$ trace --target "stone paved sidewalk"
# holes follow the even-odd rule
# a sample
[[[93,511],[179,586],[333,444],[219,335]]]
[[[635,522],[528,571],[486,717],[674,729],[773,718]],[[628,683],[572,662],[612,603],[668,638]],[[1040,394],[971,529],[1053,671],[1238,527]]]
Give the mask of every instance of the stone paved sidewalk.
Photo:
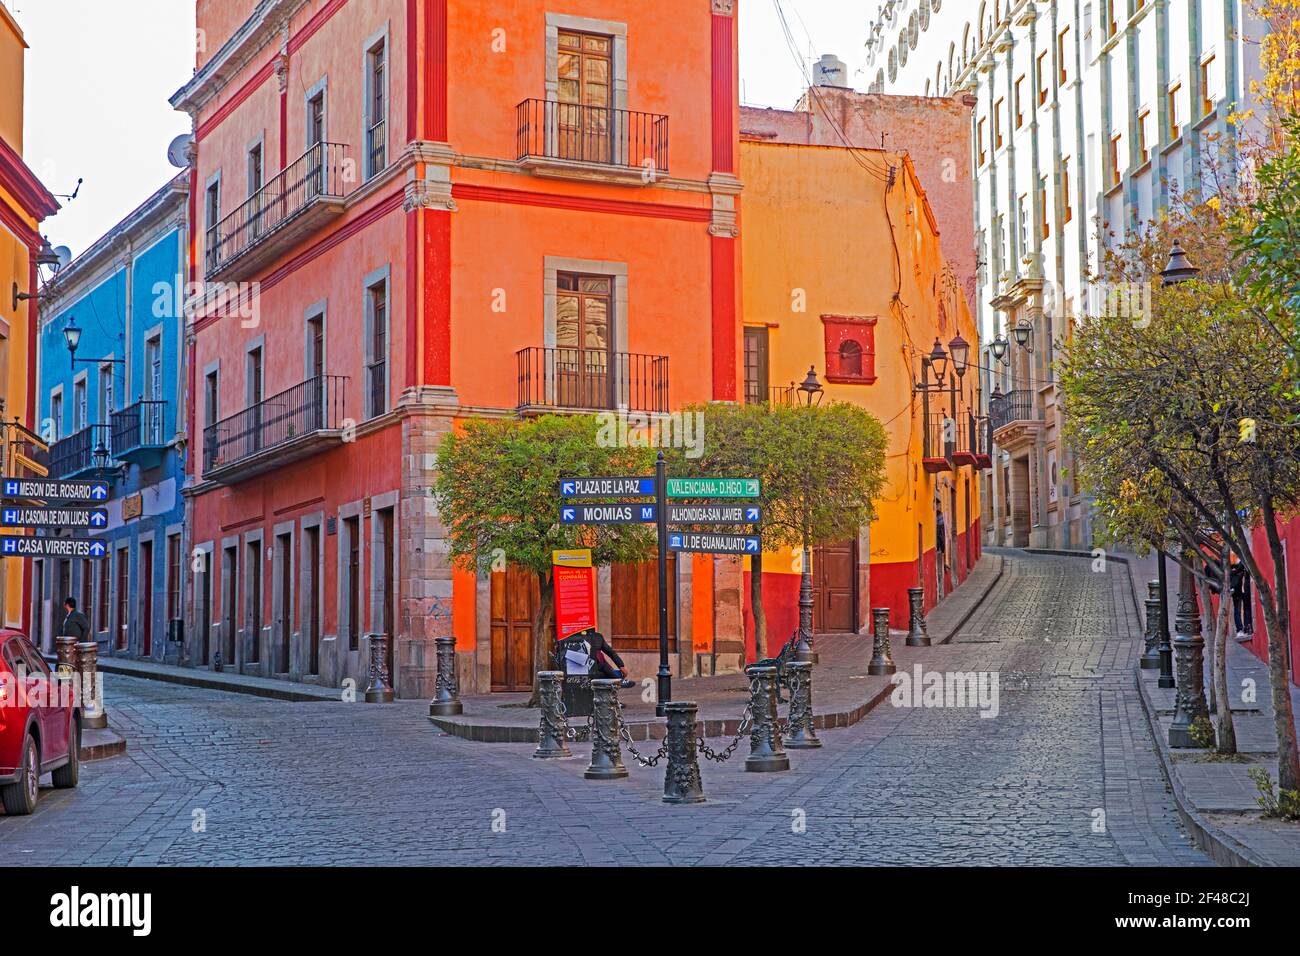
[[[852,726],[886,698],[894,687],[888,677],[869,676],[866,672],[873,650],[872,637],[863,635],[824,635],[814,639],[820,660],[814,672],[813,692],[818,728]],[[926,617],[931,648],[905,647],[905,631],[891,632],[892,655],[900,672],[916,666],[939,666],[946,656],[941,648],[955,637],[1003,574],[1004,558],[997,554],[984,554],[964,583]],[[430,717],[431,721],[443,731],[468,740],[495,743],[536,743],[539,710],[524,707],[528,693],[469,696],[462,699],[465,713],[456,717]],[[736,734],[750,687],[744,674],[733,674],[679,679],[673,681],[673,698],[697,702],[702,733],[708,737],[724,737]],[[626,690],[621,695],[629,735],[635,740],[662,739],[665,724],[654,715],[653,687]]]
[[[1201,847],[1222,865],[1300,866],[1300,824],[1264,820],[1258,807],[1259,790],[1248,775],[1252,769],[1262,767],[1276,780],[1276,736],[1267,665],[1235,640],[1229,640],[1227,651],[1228,685],[1234,695],[1232,706],[1239,753],[1246,759],[1241,762],[1224,762],[1197,751],[1169,748],[1168,733],[1175,709],[1175,690],[1158,688],[1158,670],[1136,670],[1138,699],[1157,742],[1161,762],[1183,819]],[[1126,563],[1133,604],[1144,613],[1147,582],[1157,578],[1157,562],[1154,556],[1110,555]],[[1171,635],[1176,604],[1179,568],[1171,561],[1167,567]],[[1291,687],[1293,713],[1300,716],[1300,688]],[[1206,656],[1206,688],[1211,684],[1210,658]],[[1253,691],[1253,700],[1244,699],[1247,688]]]

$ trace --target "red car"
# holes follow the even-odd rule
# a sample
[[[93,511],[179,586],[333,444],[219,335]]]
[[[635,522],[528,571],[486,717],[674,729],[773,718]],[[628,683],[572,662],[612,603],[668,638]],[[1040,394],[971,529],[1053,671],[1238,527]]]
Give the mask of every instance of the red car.
[[[43,773],[50,772],[55,788],[74,788],[78,781],[82,715],[63,684],[56,679],[35,647],[21,633],[0,628],[0,801],[8,815],[25,815],[34,812],[38,796],[38,780]]]

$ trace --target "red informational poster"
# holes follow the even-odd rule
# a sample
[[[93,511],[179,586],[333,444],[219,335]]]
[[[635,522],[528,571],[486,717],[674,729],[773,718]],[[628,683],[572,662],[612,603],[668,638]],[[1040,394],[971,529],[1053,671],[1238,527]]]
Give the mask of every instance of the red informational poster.
[[[596,581],[590,551],[553,551],[555,594],[555,611],[557,640],[562,640],[579,632],[596,627]]]

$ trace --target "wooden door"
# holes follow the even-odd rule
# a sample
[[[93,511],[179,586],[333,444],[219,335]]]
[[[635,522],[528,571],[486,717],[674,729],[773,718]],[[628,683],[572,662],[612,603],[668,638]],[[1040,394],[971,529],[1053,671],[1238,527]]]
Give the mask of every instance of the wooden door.
[[[813,557],[814,607],[813,630],[819,633],[852,633],[855,629],[857,595],[856,590],[856,541],[849,541],[815,546]]]
[[[153,542],[142,542],[140,546],[140,578],[139,585],[142,598],[141,643],[141,657],[150,658],[152,649],[152,636],[154,580],[153,571]]]
[[[612,156],[612,94],[613,66],[611,37],[568,31],[559,31],[557,110],[556,122],[558,151],[561,158],[587,162],[610,163]]]
[[[227,548],[224,552],[223,575],[224,590],[222,596],[222,620],[223,666],[233,668],[237,665],[236,652],[236,642],[237,628],[238,553],[237,548]]]
[[[320,531],[318,526],[306,528],[306,554],[308,579],[307,628],[309,648],[309,674],[318,675],[320,668],[321,613],[320,568]]]
[[[493,692],[527,691],[532,688],[534,668],[532,648],[532,614],[539,596],[536,575],[512,566],[504,571],[491,574],[490,591],[491,686]]]
[[[632,564],[614,564],[611,569],[611,622],[607,637],[617,651],[659,651],[659,609],[657,561]],[[670,555],[668,563],[668,616],[669,652],[676,652],[675,585],[675,557]]]
[[[578,408],[613,408],[611,357],[612,278],[606,276],[590,276],[562,273],[557,276],[557,308],[555,370],[558,406]]]

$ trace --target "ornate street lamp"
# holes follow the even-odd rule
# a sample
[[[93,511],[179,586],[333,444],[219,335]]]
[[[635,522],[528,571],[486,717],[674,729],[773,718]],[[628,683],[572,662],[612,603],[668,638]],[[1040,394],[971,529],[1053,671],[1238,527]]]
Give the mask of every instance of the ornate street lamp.
[[[1194,279],[1200,274],[1200,269],[1192,265],[1188,259],[1179,241],[1175,239],[1171,248],[1169,261],[1161,274],[1163,284],[1168,286]]]
[[[813,599],[813,590],[811,568],[811,543],[805,539],[803,543],[799,608],[799,639],[795,648],[794,660],[815,664],[819,662],[819,657],[814,649],[812,631]],[[805,407],[815,407],[819,405],[824,390],[815,373],[815,367],[811,366],[805,380],[797,387]]]
[[[970,344],[958,333],[947,345],[952,358],[953,368],[958,378],[963,378],[969,364]]]
[[[62,267],[63,260],[59,253],[52,248],[47,237],[42,236],[42,245],[34,260],[38,268],[38,274],[41,268],[49,269],[51,279],[58,274]],[[23,301],[34,300],[39,300],[46,297],[49,293],[42,291],[36,291],[25,293],[19,291],[18,283],[14,281],[12,288],[12,303],[14,312],[18,311],[18,304]]]
[[[1033,339],[1033,325],[1027,320],[1021,319],[1012,331],[1013,337],[1017,344],[1027,352],[1032,354],[1034,352]]]
[[[99,358],[78,358],[76,355],[80,342],[83,330],[75,324],[75,317],[69,316],[68,322],[63,330],[66,345],[70,354],[72,366],[79,362],[97,365],[112,364],[125,366],[125,359]]]

